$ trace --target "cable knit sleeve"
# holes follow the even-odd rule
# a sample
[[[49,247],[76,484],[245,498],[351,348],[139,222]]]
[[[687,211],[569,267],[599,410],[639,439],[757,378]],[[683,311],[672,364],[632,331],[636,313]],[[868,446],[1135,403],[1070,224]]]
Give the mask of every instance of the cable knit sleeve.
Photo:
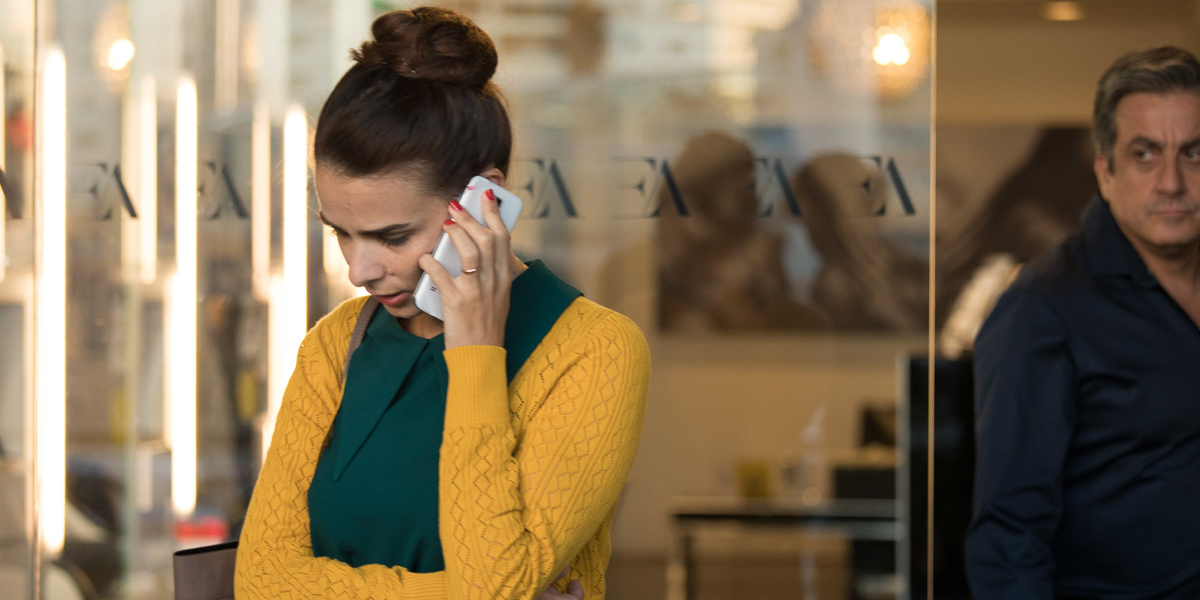
[[[354,320],[362,303],[349,301],[310,330],[299,350],[297,364],[287,386],[269,451],[248,508],[238,550],[234,584],[238,600],[345,599],[447,600],[444,572],[420,574],[376,564],[355,568],[334,559],[314,557],[311,545],[307,496],[326,434],[331,426],[340,399],[341,366]]]
[[[464,346],[445,351],[449,380],[445,426],[440,463],[439,525],[445,558],[447,596],[454,600],[530,600],[546,589],[561,570],[570,563],[611,515],[632,464],[641,430],[649,377],[649,350],[639,329],[625,317],[609,311],[594,319],[555,325],[574,330],[567,342],[539,355],[538,363],[522,367],[537,382],[508,389],[505,372],[505,349],[491,346]],[[522,390],[549,389],[545,398],[521,398]],[[518,419],[513,405],[536,404]],[[603,589],[585,589],[585,598],[602,598]]]

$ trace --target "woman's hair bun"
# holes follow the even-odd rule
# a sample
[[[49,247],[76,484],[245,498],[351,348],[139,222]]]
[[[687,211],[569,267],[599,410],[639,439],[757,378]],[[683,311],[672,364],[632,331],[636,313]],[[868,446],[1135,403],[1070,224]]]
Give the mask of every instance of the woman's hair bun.
[[[490,37],[471,20],[457,11],[439,7],[424,6],[407,10],[392,11],[377,18],[372,25],[373,39],[350,53],[356,62],[366,68],[387,68],[406,78],[427,80],[481,90],[495,73],[498,61],[496,49]]]

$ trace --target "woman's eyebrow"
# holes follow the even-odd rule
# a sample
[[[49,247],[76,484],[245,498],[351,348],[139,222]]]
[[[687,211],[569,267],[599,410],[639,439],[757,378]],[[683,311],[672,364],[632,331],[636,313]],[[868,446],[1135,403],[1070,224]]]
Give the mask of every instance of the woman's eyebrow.
[[[358,234],[367,237],[381,237],[406,230],[412,227],[412,223],[399,223],[372,230],[358,232]],[[321,211],[318,211],[318,218],[324,224],[338,231],[345,231],[344,229],[330,222]]]
[[[390,234],[401,233],[411,228],[411,223],[400,223],[373,230],[359,232],[359,234],[365,237],[385,237]]]

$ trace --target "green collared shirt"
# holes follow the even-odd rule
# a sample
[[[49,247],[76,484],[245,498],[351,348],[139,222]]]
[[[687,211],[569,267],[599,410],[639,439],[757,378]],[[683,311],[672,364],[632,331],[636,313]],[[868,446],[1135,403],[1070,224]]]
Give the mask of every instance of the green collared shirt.
[[[448,377],[441,334],[429,340],[408,333],[386,310],[376,310],[361,344],[351,359],[342,402],[333,424],[329,446],[321,455],[308,495],[311,540],[314,556],[332,558],[356,567],[368,564],[398,566],[421,573],[445,570],[438,530],[438,460],[442,437]],[[541,261],[534,261],[512,283],[505,337],[507,378],[509,382],[564,311],[581,293],[552,273]]]

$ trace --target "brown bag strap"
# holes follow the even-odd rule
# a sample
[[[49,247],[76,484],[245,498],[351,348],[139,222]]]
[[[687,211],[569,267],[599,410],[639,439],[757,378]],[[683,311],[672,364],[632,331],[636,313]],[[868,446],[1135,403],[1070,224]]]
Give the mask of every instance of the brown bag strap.
[[[372,295],[364,304],[357,318],[348,349],[345,356],[342,374],[343,389],[347,378],[351,357],[356,349],[360,346],[366,331],[379,304],[378,299]]]

